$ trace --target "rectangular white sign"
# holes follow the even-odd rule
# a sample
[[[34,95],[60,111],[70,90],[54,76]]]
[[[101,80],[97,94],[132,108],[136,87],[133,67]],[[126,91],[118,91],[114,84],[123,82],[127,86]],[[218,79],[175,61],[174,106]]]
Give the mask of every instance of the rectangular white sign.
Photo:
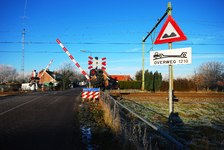
[[[192,60],[192,49],[190,46],[189,48],[171,49],[169,50],[153,51],[150,52],[150,64],[151,66],[168,65],[180,65],[191,64]]]

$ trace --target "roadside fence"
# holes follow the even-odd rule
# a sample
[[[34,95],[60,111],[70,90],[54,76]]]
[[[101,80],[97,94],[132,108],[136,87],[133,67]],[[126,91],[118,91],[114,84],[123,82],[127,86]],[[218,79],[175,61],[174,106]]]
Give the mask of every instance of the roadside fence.
[[[134,144],[137,149],[140,150],[148,150],[161,149],[180,150],[178,149],[184,150],[188,150],[188,148],[163,131],[134,112],[129,108],[125,106],[116,100],[108,94],[104,92],[101,92],[101,95],[100,100],[109,109],[113,122],[113,127],[116,132],[117,137],[121,143],[126,143],[129,145]]]

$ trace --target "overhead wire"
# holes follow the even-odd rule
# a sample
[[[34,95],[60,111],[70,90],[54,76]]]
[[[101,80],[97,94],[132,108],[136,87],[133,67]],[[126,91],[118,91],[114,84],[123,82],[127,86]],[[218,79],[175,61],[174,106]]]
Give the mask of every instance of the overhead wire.
[[[117,32],[109,33],[104,33],[88,34],[62,35],[32,35],[26,35],[26,37],[45,37],[64,36],[93,36],[97,35],[104,36],[118,35],[125,34],[123,35],[138,34],[147,33],[147,31],[138,31],[134,32],[126,31],[128,32],[123,32],[115,33]],[[56,24],[83,23],[91,23],[110,22],[125,22],[123,23],[118,23],[120,24],[133,23],[142,21],[146,21],[157,20],[155,19],[139,19],[135,20],[125,20],[105,21],[79,22],[55,23],[32,23],[35,24]],[[119,24],[108,24],[104,25],[94,26],[84,27],[68,28],[54,29],[50,29],[32,30],[28,30],[25,32],[30,31],[31,31],[31,34],[34,31],[46,31],[61,30],[81,29],[86,28],[90,29],[92,28],[106,26],[117,25]],[[90,43],[78,42],[66,42],[66,44],[143,44],[141,43],[129,43],[125,42],[121,43],[94,43],[88,42]],[[223,37],[224,35],[219,35],[199,34],[195,34],[190,31],[190,33],[186,33],[186,35],[196,36],[217,37]],[[224,22],[216,21],[209,21],[191,20],[178,20],[181,21],[185,21],[185,23],[205,22],[208,23],[224,23]],[[177,45],[224,45],[224,44],[214,44],[204,43],[206,44],[200,43],[174,43]],[[56,42],[26,42],[26,44],[53,44]],[[88,37],[90,38],[72,39],[66,40],[69,41],[75,41],[80,40],[95,39],[100,37]],[[206,40],[210,40],[223,41],[223,39],[205,38],[201,38],[199,39],[204,41]],[[20,31],[0,31],[1,32],[7,32],[5,33],[12,32],[22,32],[22,30],[18,30]],[[3,37],[21,37],[21,35],[19,36],[14,36],[8,35],[6,36],[0,36]],[[0,42],[1,43],[23,43],[21,42]],[[2,24],[0,24],[0,25],[4,25]],[[6,25],[8,24],[3,24]]]
[[[149,21],[156,20],[158,19],[139,19],[135,20],[123,20],[107,21],[100,21],[84,22],[67,22],[51,23],[26,23],[26,25],[32,25],[49,24],[66,24],[89,23],[93,23],[110,22],[124,22],[126,23],[110,24],[94,26],[76,27],[74,28],[64,28],[50,29],[46,29],[32,30],[28,30],[25,32],[42,31],[59,30],[65,30],[78,29],[82,29],[86,28],[88,29],[100,27],[106,26],[121,25],[121,24],[134,23],[145,21]],[[224,27],[223,25],[210,24],[206,24],[196,23],[199,22],[216,23],[224,23],[224,22],[218,21],[208,21],[192,20],[180,20],[176,19],[179,21],[185,23],[197,24],[204,25],[213,26]],[[0,23],[0,25],[22,25],[22,23]],[[16,30],[14,31],[0,31],[1,32],[22,32],[22,30]]]
[[[93,44],[91,45],[98,44],[105,44],[109,45],[107,44],[115,45],[113,44],[117,45],[121,45],[123,44],[127,45],[140,44],[142,45],[142,43],[135,43],[125,42],[117,43],[119,42],[115,43],[95,43],[87,42],[89,43],[79,42],[64,42],[64,44]],[[224,45],[224,44],[219,43],[215,44],[209,43],[172,43],[175,45]],[[25,42],[25,44],[58,44],[55,42]],[[23,42],[0,42],[1,43],[11,43],[9,44],[15,43],[13,44],[19,43],[19,44]],[[144,43],[150,45],[153,43]]]
[[[64,53],[64,51],[26,51],[26,53]],[[90,52],[93,53],[111,53],[118,54],[116,53],[123,54],[121,53],[126,54],[130,54],[143,53],[141,52],[120,52],[116,51],[118,52],[114,51],[116,52]],[[191,54],[199,55],[203,54],[204,55],[217,55],[224,54],[224,53],[194,53],[194,52]],[[0,49],[0,53],[21,53],[21,51],[3,51],[5,50],[1,51]],[[73,51],[73,53],[82,53],[84,52],[79,52]]]
[[[62,35],[48,35],[50,34],[46,35],[26,35],[26,37],[47,37],[58,36],[62,37],[60,36],[93,36],[98,35],[96,36],[101,35],[119,35],[117,34],[121,35],[124,34],[122,35],[138,34],[147,33],[147,31],[134,31],[132,32],[128,31],[126,32],[116,32],[108,33],[88,34],[68,34],[64,35],[66,34]],[[186,35],[199,36],[218,37],[224,37],[224,35],[220,35],[204,34],[197,34],[189,33],[185,33]],[[21,35],[14,36],[12,35],[10,36],[0,36],[1,37],[21,37]]]
[[[62,30],[66,30],[81,29],[87,29],[96,28],[103,27],[107,26],[120,25],[131,23],[137,23],[133,21],[134,22],[130,22],[126,23],[128,22],[123,23],[109,24],[102,25],[92,26],[78,27],[68,28],[64,28],[50,29],[45,29],[31,30],[26,30],[26,32],[42,31],[49,31]],[[13,31],[0,31],[1,32],[21,32],[21,30],[15,30]]]
[[[138,22],[147,21],[157,20],[155,19],[133,19],[131,20],[116,20],[100,21],[93,21],[77,22],[59,22],[51,23],[53,22],[49,23],[26,23],[29,25],[34,25],[49,24],[74,24],[89,23],[100,23],[115,22],[123,22],[134,21]],[[24,23],[0,23],[0,25],[21,25]]]

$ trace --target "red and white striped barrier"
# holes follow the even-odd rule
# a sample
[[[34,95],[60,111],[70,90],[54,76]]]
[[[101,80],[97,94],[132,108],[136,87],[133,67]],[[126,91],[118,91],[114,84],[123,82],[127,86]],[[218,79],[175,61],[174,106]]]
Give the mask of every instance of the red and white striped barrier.
[[[73,57],[63,45],[60,41],[61,40],[57,39],[56,40],[58,43],[67,54],[70,58],[81,71],[85,77],[86,77],[89,82],[90,80],[90,79],[86,73],[75,60]]]
[[[52,63],[53,59],[52,59],[44,71],[41,75],[42,76],[39,76],[40,80],[44,74],[45,73],[47,69],[50,65]]]
[[[99,100],[99,92],[89,92],[83,91],[82,94],[82,98],[98,98]]]

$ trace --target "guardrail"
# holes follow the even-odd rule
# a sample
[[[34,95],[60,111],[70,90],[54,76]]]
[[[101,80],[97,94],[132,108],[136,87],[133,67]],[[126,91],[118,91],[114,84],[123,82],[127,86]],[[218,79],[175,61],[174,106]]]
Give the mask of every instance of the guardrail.
[[[113,115],[113,124],[114,128],[118,128],[115,130],[118,131],[117,137],[124,142],[129,141],[127,140],[132,141],[137,148],[138,149],[170,149],[174,150],[179,149],[183,150],[187,150],[189,149],[175,139],[160,129],[156,126],[149,122],[139,115],[131,110],[131,109],[125,106],[116,100],[108,94],[104,92],[101,92],[101,96],[100,101],[103,101],[103,103],[110,107],[110,110]],[[119,126],[115,125],[116,122],[119,122]]]

